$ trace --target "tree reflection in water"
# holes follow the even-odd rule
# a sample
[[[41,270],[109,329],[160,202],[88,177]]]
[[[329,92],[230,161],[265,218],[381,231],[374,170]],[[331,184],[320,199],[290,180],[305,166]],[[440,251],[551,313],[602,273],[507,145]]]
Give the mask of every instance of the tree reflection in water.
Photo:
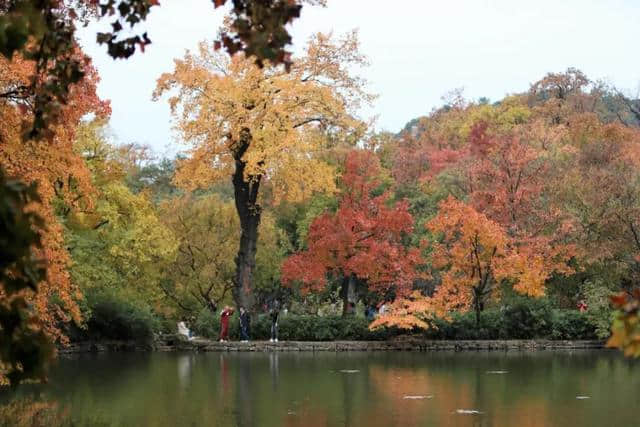
[[[39,425],[24,423],[27,418],[42,418],[51,408],[39,402],[60,402],[74,426],[147,426],[168,427],[190,425],[282,427],[347,426],[503,426],[514,425],[522,427],[567,426],[637,425],[638,391],[640,387],[640,365],[614,352],[490,353],[275,353],[125,354],[85,355],[61,361],[53,371],[48,385],[26,385],[15,391],[0,392],[0,405],[7,402],[0,413],[0,421],[24,412],[23,420],[12,421],[9,425]],[[32,406],[18,402],[35,396]],[[55,415],[45,425],[57,426]],[[507,371],[499,376],[489,372]]]

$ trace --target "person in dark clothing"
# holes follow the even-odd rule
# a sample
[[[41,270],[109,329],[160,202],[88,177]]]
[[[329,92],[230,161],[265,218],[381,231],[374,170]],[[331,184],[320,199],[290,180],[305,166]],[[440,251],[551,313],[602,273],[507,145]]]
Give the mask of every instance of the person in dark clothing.
[[[242,342],[248,342],[249,338],[250,320],[249,313],[243,308],[245,307],[240,307],[240,326],[241,338]]]
[[[270,342],[278,342],[278,320],[280,308],[279,303],[276,299],[273,304],[271,308],[269,313],[271,321],[271,337]]]
[[[375,316],[375,310],[373,306],[372,305],[368,305],[365,310],[365,316],[368,322],[369,321],[370,322],[374,320]]]

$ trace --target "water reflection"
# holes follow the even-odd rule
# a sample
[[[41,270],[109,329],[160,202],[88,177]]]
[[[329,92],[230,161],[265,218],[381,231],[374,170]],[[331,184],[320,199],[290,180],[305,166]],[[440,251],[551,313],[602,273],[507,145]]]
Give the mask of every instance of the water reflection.
[[[269,369],[271,377],[272,388],[275,393],[278,387],[279,363],[279,352],[269,352]]]
[[[640,404],[640,364],[624,360],[616,353],[569,353],[282,353],[138,354],[112,354],[99,357],[83,356],[70,360],[62,360],[52,375],[50,385],[21,387],[17,393],[0,395],[9,401],[24,397],[35,396],[67,406],[74,425],[139,426],[211,425],[218,426],[368,426],[523,426],[637,426],[636,410]]]
[[[237,425],[240,427],[249,427],[254,425],[253,413],[254,403],[254,395],[257,384],[253,384],[252,367],[254,361],[253,358],[241,357],[236,360],[236,378],[237,384],[235,396],[236,398],[236,405]],[[269,396],[262,396],[268,398]]]
[[[37,400],[31,397],[16,399],[9,402],[0,402],[0,425],[4,426],[21,427],[38,427],[63,425],[69,422],[68,414],[69,414],[68,408],[61,408],[57,402],[42,400]]]
[[[194,354],[186,354],[178,356],[177,364],[178,376],[180,385],[183,390],[188,388],[192,371],[192,365],[194,362]]]

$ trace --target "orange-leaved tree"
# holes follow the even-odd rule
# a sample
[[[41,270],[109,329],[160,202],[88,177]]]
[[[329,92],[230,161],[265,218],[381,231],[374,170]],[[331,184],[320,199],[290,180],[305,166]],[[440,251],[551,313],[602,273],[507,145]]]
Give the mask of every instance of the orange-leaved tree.
[[[414,281],[419,275],[417,268],[421,263],[420,249],[407,247],[403,243],[403,238],[413,231],[413,220],[406,201],[389,205],[389,190],[376,197],[371,193],[381,184],[377,178],[380,172],[380,163],[373,152],[356,150],[349,153],[345,163],[345,171],[342,177],[343,188],[337,213],[326,212],[315,219],[311,225],[307,240],[307,249],[289,257],[282,265],[282,278],[285,285],[297,279],[303,283],[303,290],[321,290],[327,285],[327,275],[342,281],[343,314],[347,314],[354,297],[356,282],[366,284],[370,290],[381,292],[392,290],[399,296],[408,294]]]
[[[520,250],[514,243],[502,226],[476,210],[472,206],[450,197],[440,203],[438,215],[427,223],[427,229],[439,238],[433,245],[432,266],[440,271],[441,282],[437,287],[432,297],[427,297],[416,294],[394,302],[387,314],[378,319],[371,327],[377,327],[386,325],[407,328],[428,326],[429,320],[436,316],[446,317],[449,312],[474,310],[476,316],[476,321],[479,325],[481,312],[489,300],[500,298],[500,284],[510,284],[516,292],[535,297],[543,296],[545,281],[554,270],[542,255]]]
[[[369,102],[372,98],[364,90],[365,81],[351,74],[352,68],[366,64],[365,58],[359,53],[357,34],[353,32],[338,40],[320,33],[312,37],[304,55],[296,59],[289,72],[281,67],[257,67],[252,59],[237,55],[231,58],[215,50],[213,44],[201,43],[197,54],[187,53],[183,59],[176,60],[174,71],[160,76],[154,95],[156,99],[166,92],[174,92],[169,100],[176,122],[176,127],[183,139],[191,144],[190,156],[180,163],[176,181],[186,188],[207,187],[216,181],[232,179],[236,209],[240,219],[241,233],[236,262],[233,294],[237,305],[252,307],[252,288],[259,224],[263,207],[260,196],[261,185],[270,185],[275,200],[300,200],[318,191],[335,192],[334,169],[322,159],[326,151],[339,144],[353,144],[360,138],[367,126],[354,115],[362,102]]]
[[[24,141],[21,132],[23,125],[33,120],[33,95],[0,98],[0,164],[9,176],[17,177],[25,183],[37,183],[37,192],[41,202],[27,207],[44,220],[45,227],[39,230],[41,247],[34,248],[34,255],[46,262],[46,279],[39,284],[37,292],[26,296],[42,323],[42,327],[49,337],[63,341],[67,340],[60,331],[60,324],[71,319],[80,321],[80,311],[76,303],[80,295],[71,282],[67,269],[71,260],[64,244],[63,228],[58,218],[69,213],[70,209],[90,206],[93,191],[90,174],[81,156],[74,152],[73,145],[76,129],[84,115],[91,113],[101,116],[109,115],[109,105],[98,98],[96,91],[98,76],[89,59],[77,48],[74,53],[76,60],[83,65],[84,79],[70,86],[68,104],[61,106],[59,121],[50,127],[51,139]],[[28,84],[33,78],[37,78],[35,62],[15,56],[11,61],[0,56],[0,93],[10,93]]]
[[[450,197],[440,203],[438,215],[428,223],[428,230],[442,238],[434,245],[433,266],[442,270],[442,282],[436,290],[432,301],[443,311],[474,309],[478,324],[481,312],[490,298],[499,296],[499,285],[504,282],[511,283],[515,291],[522,294],[535,297],[543,296],[545,281],[554,270],[554,266],[546,260],[543,255],[521,250],[514,242],[503,227],[469,205]]]

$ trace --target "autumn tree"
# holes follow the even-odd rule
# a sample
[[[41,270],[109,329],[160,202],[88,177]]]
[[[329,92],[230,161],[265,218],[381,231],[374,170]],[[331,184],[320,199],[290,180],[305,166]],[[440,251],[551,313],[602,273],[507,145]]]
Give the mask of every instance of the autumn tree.
[[[528,252],[521,253],[504,228],[470,206],[450,197],[441,203],[438,214],[428,225],[429,230],[442,238],[435,245],[433,256],[433,267],[441,269],[442,284],[437,288],[433,299],[446,311],[474,309],[477,323],[488,299],[498,296],[498,286],[505,281],[511,281],[514,291],[529,296],[538,297],[544,294],[545,281],[553,271],[554,266],[550,266],[542,255]]]
[[[612,306],[615,310],[611,327],[611,335],[608,345],[622,349],[629,356],[638,356],[638,318],[640,270],[640,197],[639,188],[640,130],[620,122],[604,123],[595,115],[586,115],[575,119],[567,131],[571,142],[572,154],[566,161],[566,172],[562,184],[565,207],[575,219],[576,226],[573,237],[580,250],[580,260],[585,270],[585,281],[590,285],[596,284],[604,298],[611,296]],[[612,321],[608,316],[604,321]]]
[[[27,209],[28,205],[40,202],[35,185],[27,186],[20,181],[8,179],[0,168],[0,302],[0,384],[4,385],[6,379],[15,387],[21,380],[30,378],[45,379],[46,368],[53,355],[53,347],[29,301],[46,275],[45,265],[35,252],[42,249],[40,233],[43,223],[42,218]]]
[[[160,206],[160,213],[166,225],[173,231],[178,243],[177,257],[169,263],[163,265],[164,279],[160,283],[161,288],[167,299],[182,310],[190,313],[206,307],[216,315],[216,309],[231,296],[235,269],[234,256],[237,252],[240,230],[238,218],[234,204],[231,200],[225,200],[215,193],[197,197],[191,194],[179,198],[166,200]],[[255,283],[257,288],[268,287],[278,282],[278,277],[273,277],[273,272],[279,268],[279,253],[277,232],[272,218],[267,215],[262,218],[260,226],[261,238],[257,245]]]
[[[325,212],[314,220],[307,236],[307,249],[290,256],[282,265],[283,282],[287,284],[295,280],[301,281],[306,291],[321,290],[326,286],[328,276],[341,281],[343,301],[343,314],[349,313],[349,302],[355,302],[355,282],[366,284],[369,289],[378,292],[393,290],[398,296],[409,292],[415,278],[419,276],[417,269],[421,262],[419,249],[405,247],[403,240],[413,229],[413,220],[405,201],[399,202],[394,205],[390,204],[390,190],[376,197],[373,193],[379,185],[380,166],[377,157],[369,151],[352,151],[345,160],[345,169],[341,179],[343,188],[338,209],[335,213]]]
[[[34,62],[34,69],[27,83],[8,90],[0,90],[0,98],[32,98],[29,107],[33,113],[28,121],[24,121],[25,139],[51,137],[50,126],[57,123],[63,106],[69,104],[71,87],[84,79],[85,75],[83,60],[77,56],[76,26],[96,16],[107,17],[111,20],[111,30],[97,33],[96,42],[106,45],[108,54],[114,58],[127,58],[151,43],[147,33],[135,34],[135,26],[146,19],[152,7],[160,5],[158,0],[82,0],[71,2],[63,2],[56,0],[7,0],[0,3],[0,54],[7,60],[14,60],[14,55]],[[214,8],[232,3],[230,24],[216,43],[217,48],[224,46],[228,53],[243,52],[252,57],[261,68],[266,60],[276,64],[291,65],[291,53],[285,49],[292,42],[286,26],[299,17],[303,3],[324,5],[326,0],[232,0],[212,0]]]
[[[438,215],[427,224],[427,228],[437,239],[433,245],[432,266],[441,280],[432,298],[416,294],[395,301],[387,315],[381,317],[372,327],[397,326],[405,328],[429,326],[429,322],[436,316],[443,317],[454,311],[474,311],[479,325],[481,313],[490,300],[499,300],[502,286],[507,284],[517,293],[534,297],[539,297],[545,294],[545,282],[557,267],[541,255],[521,250],[503,227],[468,204],[450,197],[439,204]]]
[[[68,212],[64,218],[66,244],[72,259],[70,273],[74,284],[81,290],[89,304],[96,298],[104,295],[121,297],[129,301],[134,301],[141,306],[157,306],[162,298],[159,285],[162,275],[161,266],[175,259],[177,245],[173,233],[161,220],[148,191],[134,193],[124,184],[128,171],[134,168],[131,157],[123,156],[121,148],[108,143],[104,134],[104,122],[98,120],[80,125],[74,147],[75,152],[82,157],[90,172],[94,191],[91,204]]]
[[[515,245],[532,253],[543,254],[550,263],[562,253],[568,259],[573,253],[573,248],[567,244],[567,234],[571,227],[571,217],[562,208],[557,197],[560,174],[555,167],[556,158],[562,156],[560,137],[563,133],[539,129],[539,123],[530,120],[534,113],[516,98],[504,100],[499,106],[457,103],[462,106],[435,113],[432,117],[422,120],[424,129],[417,135],[404,135],[396,152],[394,175],[405,181],[422,181],[421,191],[432,198],[445,196],[449,193],[459,198],[467,198],[474,208],[504,228]],[[562,271],[562,263],[556,267]]]
[[[640,224],[637,219],[640,212],[640,194],[638,190],[640,157],[640,130],[626,127],[618,123],[603,124],[593,116],[587,116],[575,121],[569,130],[572,153],[565,163],[567,170],[563,177],[564,199],[566,209],[573,214],[576,224],[576,233],[575,238],[583,249],[586,262],[602,261],[607,259],[622,262],[629,268],[629,281],[638,281],[640,269],[634,267],[636,254],[640,253]]]
[[[51,127],[52,139],[44,141],[23,140],[21,133],[23,121],[32,119],[32,113],[28,106],[31,101],[27,98],[0,98],[0,114],[3,120],[0,126],[0,164],[11,176],[15,176],[27,183],[37,183],[41,203],[32,208],[44,221],[47,227],[40,230],[42,249],[35,249],[35,254],[46,262],[46,279],[38,288],[38,293],[30,297],[29,302],[35,307],[44,329],[50,337],[64,341],[59,325],[72,320],[80,323],[80,313],[76,302],[79,297],[77,289],[71,281],[67,270],[70,260],[64,241],[63,227],[58,219],[75,209],[82,209],[92,203],[93,190],[90,173],[81,157],[73,149],[75,131],[83,116],[90,113],[103,117],[109,114],[109,104],[97,98],[96,91],[98,76],[89,59],[78,53],[84,67],[85,79],[71,86],[69,102],[61,111],[58,125]],[[0,90],[6,92],[13,88],[28,84],[33,74],[34,62],[16,56],[11,62],[0,57]]]
[[[389,304],[385,313],[377,316],[369,326],[371,330],[388,327],[392,327],[406,330],[419,329],[425,330],[433,327],[433,322],[438,315],[442,315],[442,309],[435,304],[431,298],[427,298],[419,291],[415,291],[407,295],[397,298]]]
[[[175,61],[174,72],[161,75],[154,95],[156,99],[166,92],[174,92],[169,100],[176,122],[176,127],[183,139],[192,145],[189,157],[180,163],[176,179],[186,188],[207,187],[218,180],[231,178],[234,190],[235,203],[241,226],[240,246],[237,252],[233,294],[237,305],[252,306],[251,295],[260,220],[263,208],[259,198],[261,186],[267,184],[271,187],[275,199],[300,200],[317,191],[330,192],[335,190],[334,171],[322,158],[323,152],[336,144],[356,142],[366,126],[353,115],[359,105],[371,97],[364,92],[364,81],[351,75],[350,68],[365,64],[365,58],[359,53],[356,33],[352,33],[339,40],[319,33],[311,39],[304,56],[296,59],[289,72],[277,67],[258,68],[252,60],[239,56],[229,58],[217,52],[210,44],[202,43],[197,54],[188,53],[183,59]]]

